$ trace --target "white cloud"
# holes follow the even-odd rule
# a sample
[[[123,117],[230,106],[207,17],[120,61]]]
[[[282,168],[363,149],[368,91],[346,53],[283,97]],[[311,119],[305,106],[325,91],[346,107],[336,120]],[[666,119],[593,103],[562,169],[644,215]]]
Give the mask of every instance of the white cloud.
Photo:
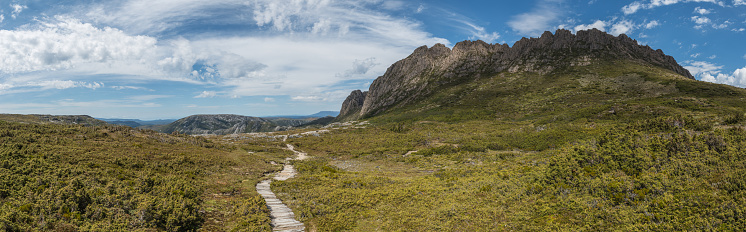
[[[741,68],[736,70],[731,74],[724,74],[721,70],[724,66],[717,65],[709,62],[703,61],[685,61],[688,65],[683,67],[689,70],[692,75],[700,77],[700,80],[710,82],[731,85],[741,87],[746,87],[746,67]]]
[[[167,98],[174,97],[170,95],[136,95],[138,96],[133,96],[126,98],[128,99],[136,102],[140,102],[149,101],[157,99]]]
[[[698,7],[696,7],[694,11],[696,13],[701,14],[699,15],[704,15],[712,13],[712,11],[704,8]]]
[[[3,22],[5,18],[3,14],[0,14],[0,23],[2,23]]]
[[[697,76],[703,73],[711,73],[719,70],[723,68],[723,66],[719,66],[705,61],[687,61],[683,63],[689,64],[684,66],[685,69],[689,70],[692,75]]]
[[[716,59],[717,57],[717,55],[712,55],[706,58],[710,59]]]
[[[610,34],[617,36],[621,34],[625,34],[630,32],[636,28],[637,26],[633,23],[631,21],[623,20],[616,23],[611,27]]]
[[[130,36],[119,30],[112,28],[99,29],[91,25],[71,18],[57,17],[54,21],[43,23],[36,28],[10,31],[6,30],[0,30],[0,50],[4,51],[4,59],[0,60],[0,73],[13,73],[65,69],[88,63],[106,63],[112,61],[125,61],[138,62],[156,48],[156,39],[143,36]]]
[[[10,6],[13,10],[11,16],[14,20],[23,10],[29,8],[25,5],[15,4],[11,4]]]
[[[744,5],[746,5],[746,1],[744,0],[734,0],[733,2],[735,6]]]
[[[695,54],[691,54],[690,57],[695,58],[699,57],[701,54],[702,53],[693,53]]]
[[[404,2],[400,1],[388,0],[390,1],[385,1],[381,3],[382,8],[389,10],[402,10],[405,6],[406,5]]]
[[[651,29],[656,27],[660,25],[661,25],[658,21],[654,20],[652,21],[651,21],[646,24],[645,23],[645,28],[647,29]]]
[[[195,98],[212,98],[216,96],[217,94],[217,92],[213,91],[203,91],[202,93],[194,97]]]
[[[630,14],[636,13],[639,9],[643,8],[643,4],[639,2],[633,2],[632,4],[626,5],[622,8],[622,12],[627,15]]]
[[[558,3],[564,2],[560,0],[540,0],[532,11],[514,16],[507,24],[515,31],[522,35],[537,36],[547,30],[553,29],[550,25],[558,19],[563,11],[559,9]]]
[[[616,22],[597,20],[591,24],[584,24],[578,25],[573,28],[576,31],[592,29],[594,28],[602,31],[606,31],[610,34],[617,36],[621,34],[625,34],[630,33],[639,26],[628,20],[623,20]],[[611,28],[607,31],[606,26],[611,26]]]
[[[712,27],[716,29],[724,29],[728,27],[729,25],[733,24],[733,23],[727,20],[726,21],[720,24],[713,24]]]
[[[234,53],[250,60],[261,60],[266,67],[252,77],[224,79],[218,84],[226,88],[229,95],[233,94],[241,96],[286,95],[304,96],[311,93],[322,93],[326,91],[330,91],[341,82],[349,79],[344,74],[349,74],[354,78],[373,78],[383,74],[389,66],[373,64],[391,64],[409,55],[415,47],[401,47],[397,45],[368,41],[364,38],[350,39],[298,40],[282,36],[277,37],[255,38],[207,39],[193,42],[193,47],[201,47],[211,50],[230,50]],[[375,57],[375,59],[366,59],[360,60],[360,57]]]
[[[139,108],[143,107],[148,108],[161,107],[161,105],[156,103],[135,101],[129,100],[108,100],[86,101],[76,101],[73,99],[64,99],[62,100],[56,101],[48,107],[50,108],[54,107],[65,108],[75,107],[88,108],[106,108],[110,109],[115,108]]]
[[[81,87],[86,88],[95,89],[103,87],[104,85],[103,83],[95,82],[90,83],[73,81],[71,80],[64,81],[58,80],[47,80],[49,81],[31,82],[27,83],[24,87],[40,87],[44,90],[51,89],[65,89]]]
[[[416,10],[415,11],[416,13],[420,13],[424,11],[426,9],[424,5],[420,4]]]
[[[708,24],[712,21],[708,18],[703,16],[692,16],[690,19],[697,24],[701,25],[702,24]]]
[[[274,98],[266,97],[264,98],[264,102],[271,103],[271,102],[275,102],[276,100]]]
[[[112,89],[121,90],[129,89],[130,90],[143,90],[154,91],[152,90],[144,87],[132,86],[111,86]]]
[[[215,1],[193,0],[161,0],[157,1],[147,0],[126,0],[124,1],[108,1],[88,7],[86,17],[94,22],[112,25],[135,34],[155,34],[178,27],[188,20],[201,20],[209,18],[210,14],[204,13],[211,10],[224,12],[240,10],[247,11],[248,6],[245,0],[225,0]],[[244,14],[223,14],[220,16],[224,18],[233,17],[229,20],[239,21]]]
[[[291,100],[296,101],[312,102],[321,101],[326,101],[327,99],[323,97],[319,96],[315,96],[311,95],[313,96],[295,96],[291,97]]]
[[[712,3],[721,6],[726,6],[722,1],[714,0],[647,0],[645,1],[636,1],[622,7],[622,12],[626,15],[633,14],[642,9],[652,9],[657,7],[671,5],[679,3],[696,2],[703,2]],[[735,0],[738,1],[743,1],[741,0]]]
[[[733,74],[723,74],[718,72],[710,73],[703,73],[701,79],[703,81],[711,82],[715,83],[726,84],[741,87],[746,87],[746,67],[738,69],[733,72]]]
[[[488,43],[493,43],[500,38],[500,35],[496,32],[488,32],[485,28],[464,20],[465,21],[460,21],[469,28],[465,29],[473,35],[469,37],[470,40],[474,40],[476,39],[484,41]]]
[[[605,26],[606,28],[607,24],[605,21],[597,20],[594,23],[585,25],[579,25],[574,27],[574,29],[575,31],[586,30],[595,28],[602,31],[606,31]]]
[[[372,39],[386,40],[403,45],[412,46],[419,46],[425,44],[443,43],[448,44],[447,40],[440,38],[436,38],[421,29],[422,25],[418,22],[405,18],[393,17],[381,12],[364,8],[366,0],[350,1],[333,1],[299,0],[290,3],[271,0],[256,0],[253,5],[253,18],[257,26],[264,28],[270,28],[278,32],[301,33],[305,32],[344,36],[350,33],[367,36]]]
[[[340,73],[336,74],[341,77],[348,78],[354,77],[354,76],[366,74],[369,70],[377,65],[380,65],[376,61],[374,57],[371,57],[363,60],[357,60],[357,58],[354,62],[353,60],[352,69],[347,70],[343,73],[339,74]]]

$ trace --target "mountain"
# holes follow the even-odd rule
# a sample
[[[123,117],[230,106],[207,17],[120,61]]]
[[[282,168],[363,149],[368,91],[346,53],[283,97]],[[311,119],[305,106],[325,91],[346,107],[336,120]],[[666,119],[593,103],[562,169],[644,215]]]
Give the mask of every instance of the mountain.
[[[537,85],[535,80],[547,78],[551,81],[563,81],[562,76],[575,75],[571,79],[585,75],[585,81],[574,79],[573,87],[580,87],[591,82],[610,82],[608,86],[625,82],[643,88],[653,88],[657,91],[667,92],[663,87],[645,85],[651,76],[662,76],[690,80],[694,80],[693,76],[670,56],[666,55],[660,50],[654,50],[648,46],[643,46],[625,35],[614,36],[595,29],[580,31],[574,34],[567,30],[559,29],[553,34],[547,31],[539,38],[523,38],[511,47],[506,44],[489,44],[482,41],[467,41],[459,42],[451,49],[441,44],[437,44],[432,47],[423,46],[416,49],[410,56],[391,65],[383,76],[378,77],[371,85],[368,91],[353,91],[343,103],[337,121],[353,120],[375,116],[387,111],[415,104],[444,90],[469,84],[491,83],[504,86],[508,82],[516,83],[533,79],[534,83],[519,83],[529,85]],[[617,86],[632,91],[639,92],[639,88],[628,86]],[[443,106],[442,100],[429,107]],[[460,100],[450,97],[445,102]],[[621,73],[607,73],[611,69]],[[620,80],[615,81],[607,78],[616,78]],[[487,96],[487,100],[496,96]]]
[[[176,120],[157,120],[147,121],[135,119],[102,119],[111,124],[122,125],[144,129],[150,129],[165,133],[170,133],[177,132],[187,134],[216,134],[220,135],[241,133],[264,132],[280,131],[287,130],[297,127],[304,127],[312,125],[325,125],[332,121],[325,118],[327,117],[335,117],[340,113],[335,111],[321,111],[312,115],[300,116],[284,116],[256,117],[226,114],[206,115],[195,115]]]
[[[106,122],[99,120],[87,115],[49,115],[33,114],[29,115],[15,114],[0,114],[0,120],[10,122],[30,123],[35,124],[51,124],[74,125],[99,126],[108,124]]]
[[[220,135],[242,133],[258,132],[275,131],[277,125],[269,120],[263,118],[228,114],[218,114],[216,115],[194,115],[183,118],[155,130],[165,133],[171,133],[176,132],[186,134],[216,134]]]

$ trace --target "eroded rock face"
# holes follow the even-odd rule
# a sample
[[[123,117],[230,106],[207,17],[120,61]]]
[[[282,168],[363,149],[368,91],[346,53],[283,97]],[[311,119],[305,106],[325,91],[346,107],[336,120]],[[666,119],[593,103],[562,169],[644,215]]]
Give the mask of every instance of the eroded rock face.
[[[351,92],[349,96],[347,97],[343,103],[339,114],[337,117],[338,120],[345,120],[349,118],[356,119],[361,111],[363,105],[366,98],[367,93],[360,90],[356,90]]]
[[[677,63],[673,57],[666,55],[660,50],[654,50],[647,46],[638,45],[636,41],[623,34],[619,36],[614,36],[595,29],[580,31],[575,34],[561,28],[554,33],[546,32],[539,38],[522,38],[511,47],[506,44],[489,44],[482,41],[467,41],[459,42],[451,49],[441,44],[437,44],[432,47],[423,46],[416,49],[410,56],[391,65],[383,76],[378,77],[371,85],[367,94],[361,91],[353,91],[344,103],[337,121],[357,119],[376,115],[395,106],[410,103],[430,94],[441,86],[454,85],[479,78],[483,75],[487,75],[505,71],[512,72],[533,72],[543,74],[549,73],[560,67],[581,66],[589,65],[595,60],[623,59],[632,60],[668,69],[682,76],[695,79],[689,72]],[[358,107],[362,98],[362,107]]]

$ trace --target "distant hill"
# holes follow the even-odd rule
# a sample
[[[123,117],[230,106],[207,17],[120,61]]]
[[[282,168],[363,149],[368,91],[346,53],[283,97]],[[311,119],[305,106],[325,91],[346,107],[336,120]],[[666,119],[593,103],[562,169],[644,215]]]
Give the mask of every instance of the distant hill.
[[[136,127],[150,125],[163,125],[171,123],[177,120],[178,119],[169,119],[147,120],[131,119],[109,118],[99,118],[99,120],[102,120],[107,122],[111,124],[122,125],[124,125],[132,127]]]
[[[274,131],[277,126],[276,124],[266,119],[255,117],[227,114],[217,114],[215,115],[193,115],[175,121],[171,123],[155,129],[164,133],[171,133],[176,132],[186,134],[215,134],[220,135],[242,133],[257,132]]]
[[[74,125],[78,125],[97,126],[106,125],[107,123],[103,121],[99,120],[87,115],[45,115],[33,114],[29,115],[17,114],[0,114],[0,120],[10,122],[28,123],[35,124],[51,124]]]
[[[338,116],[340,112],[338,111],[321,111],[319,112],[314,114],[308,115],[287,115],[267,116],[261,118],[286,118],[299,119],[316,118],[320,118],[329,116],[336,117]]]

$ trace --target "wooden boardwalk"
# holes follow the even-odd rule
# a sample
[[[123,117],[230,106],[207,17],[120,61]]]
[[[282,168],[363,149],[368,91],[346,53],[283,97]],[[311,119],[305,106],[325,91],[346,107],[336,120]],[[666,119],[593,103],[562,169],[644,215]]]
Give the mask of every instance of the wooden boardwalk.
[[[271,214],[273,231],[296,232],[300,232],[305,231],[305,227],[303,223],[295,220],[295,216],[291,209],[281,202],[271,190],[270,185],[272,180],[264,180],[257,184],[256,187],[257,192],[265,199]],[[289,164],[285,164],[283,170],[275,175],[272,179],[283,181],[294,177],[297,173],[292,165]],[[306,154],[294,150],[292,145],[288,144],[288,149],[296,153],[297,157],[296,159],[303,159],[307,158]]]

